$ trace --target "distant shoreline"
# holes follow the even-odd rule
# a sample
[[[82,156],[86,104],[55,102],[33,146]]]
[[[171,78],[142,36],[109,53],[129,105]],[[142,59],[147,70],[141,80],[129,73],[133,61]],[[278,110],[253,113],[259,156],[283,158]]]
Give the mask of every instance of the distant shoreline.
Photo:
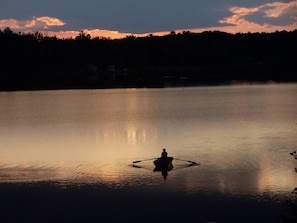
[[[0,86],[0,91],[56,89],[140,88],[176,86],[219,85],[237,82],[265,82],[269,81],[282,82],[297,82],[296,67],[295,54],[297,50],[297,29],[290,32],[285,31],[270,33],[244,33],[231,34],[217,31],[198,33],[185,32],[177,34],[173,32],[164,36],[155,36],[151,35],[144,37],[127,36],[126,38],[114,40],[103,38],[93,38],[83,33],[73,39],[60,39],[44,36],[38,32],[33,34],[17,34],[8,28],[3,31],[0,30],[1,61]]]
[[[235,80],[231,81],[212,82],[182,83],[175,82],[161,83],[155,83],[139,85],[135,84],[129,84],[119,85],[121,84],[113,85],[105,85],[107,84],[101,85],[64,85],[33,86],[12,86],[0,87],[0,92],[26,91],[31,91],[54,90],[75,90],[108,89],[123,89],[134,88],[138,89],[147,88],[165,88],[188,87],[199,87],[220,86],[241,85],[264,84],[288,84],[293,83],[291,84],[297,83],[297,81],[279,81],[269,80],[265,81],[261,80],[262,81],[252,80],[254,81],[246,80]]]

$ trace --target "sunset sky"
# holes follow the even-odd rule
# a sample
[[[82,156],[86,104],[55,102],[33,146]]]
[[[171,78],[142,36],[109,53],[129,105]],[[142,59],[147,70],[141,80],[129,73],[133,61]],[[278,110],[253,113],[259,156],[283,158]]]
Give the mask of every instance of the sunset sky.
[[[158,35],[168,34],[172,31],[179,32],[186,31],[197,32],[217,30],[231,33],[262,32],[270,32],[286,30],[291,31],[297,29],[297,0],[282,0],[280,1],[268,0],[169,0],[64,0],[0,0],[0,30],[4,30],[7,26],[15,32],[32,33],[37,31],[49,36],[55,35],[59,38],[68,38],[77,36],[80,31],[84,31],[94,37],[100,37],[121,38],[128,35],[145,36],[149,34]]]

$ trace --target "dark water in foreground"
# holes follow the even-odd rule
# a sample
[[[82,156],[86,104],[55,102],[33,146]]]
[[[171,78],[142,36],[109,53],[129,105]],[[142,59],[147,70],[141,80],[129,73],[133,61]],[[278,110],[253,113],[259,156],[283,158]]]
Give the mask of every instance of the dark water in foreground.
[[[294,199],[292,192],[297,185],[296,162],[289,152],[297,149],[297,84],[271,84],[259,85],[151,89],[75,90],[19,92],[0,92],[0,189],[2,218],[22,222],[120,222],[125,221],[152,222],[182,222],[186,221],[203,222],[281,222],[281,215],[292,217],[294,213],[286,201]],[[145,160],[159,156],[163,147],[167,148],[169,155],[174,157],[173,166],[165,181],[160,172],[154,172],[152,160]],[[188,166],[188,161],[196,161],[198,165]],[[132,166],[132,161],[143,161],[136,163],[137,167]]]

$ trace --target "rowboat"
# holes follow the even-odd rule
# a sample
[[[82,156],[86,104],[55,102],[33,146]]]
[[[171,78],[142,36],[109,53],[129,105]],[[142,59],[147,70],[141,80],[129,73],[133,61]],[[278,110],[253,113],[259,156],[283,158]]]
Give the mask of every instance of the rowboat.
[[[162,157],[158,158],[153,158],[141,160],[137,160],[132,162],[133,163],[132,167],[139,168],[146,168],[143,166],[144,167],[134,164],[137,163],[151,160],[155,160],[153,161],[155,168],[152,170],[155,172],[161,172],[164,179],[166,179],[169,171],[171,171],[173,168],[173,162],[172,164],[173,159],[186,162],[188,162],[191,164],[187,164],[183,166],[181,165],[179,165],[179,169],[196,165],[200,165],[200,164],[193,161],[180,159],[179,158],[167,157],[163,158]],[[177,169],[176,167],[175,170]]]
[[[153,161],[155,166],[154,172],[155,171],[170,171],[173,167],[172,160],[173,162],[173,157],[167,157],[165,158],[158,158]]]

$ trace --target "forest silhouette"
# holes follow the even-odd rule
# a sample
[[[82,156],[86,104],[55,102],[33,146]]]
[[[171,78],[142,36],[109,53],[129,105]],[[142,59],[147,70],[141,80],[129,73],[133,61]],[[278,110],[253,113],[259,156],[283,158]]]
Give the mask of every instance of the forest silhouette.
[[[278,31],[271,33],[241,33],[233,34],[217,31],[208,31],[200,33],[194,33],[187,31],[180,33],[171,32],[164,36],[149,35],[145,37],[127,36],[121,39],[112,39],[100,37],[93,38],[88,34],[82,31],[74,38],[62,39],[46,36],[39,32],[31,33],[15,33],[8,27],[0,31],[1,62],[0,85],[0,91],[17,90],[57,89],[109,88],[122,87],[151,87],[184,86],[226,84],[236,81],[262,81],[293,82],[297,81],[296,69],[297,35],[297,29],[293,31]]]

